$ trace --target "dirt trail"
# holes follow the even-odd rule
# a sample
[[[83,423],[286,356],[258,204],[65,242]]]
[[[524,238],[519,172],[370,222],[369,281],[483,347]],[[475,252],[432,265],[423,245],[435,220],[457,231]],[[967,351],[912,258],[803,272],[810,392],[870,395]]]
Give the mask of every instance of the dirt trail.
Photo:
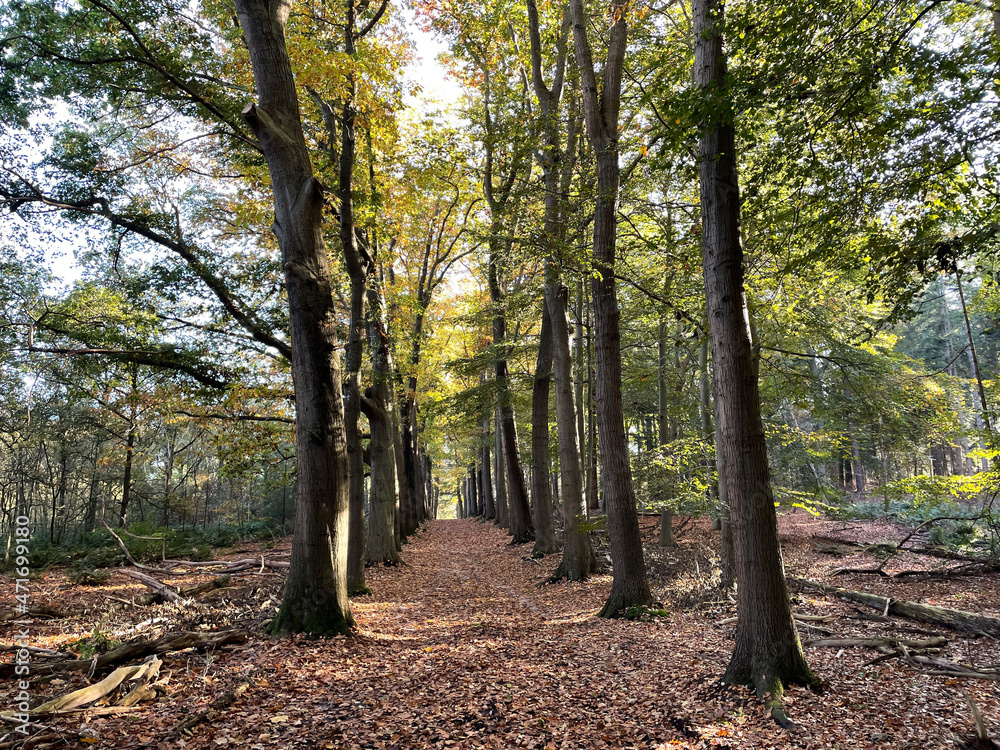
[[[101,748],[158,750],[238,748],[245,750],[308,748],[355,750],[385,748],[616,748],[905,748],[915,750],[942,746],[956,732],[972,726],[962,691],[969,688],[992,726],[1000,730],[1000,683],[957,680],[921,673],[895,660],[866,666],[873,654],[863,649],[809,649],[808,661],[830,687],[824,696],[793,688],[785,704],[800,729],[791,735],[778,729],[748,690],[720,690],[718,683],[732,650],[733,625],[719,623],[734,614],[731,604],[709,589],[704,577],[717,535],[696,526],[673,551],[656,548],[656,519],[643,519],[647,561],[658,572],[657,585],[669,586],[668,601],[688,601],[651,622],[606,621],[595,618],[611,584],[607,574],[586,582],[543,585],[559,564],[558,554],[535,562],[525,558],[531,546],[510,547],[507,536],[493,525],[472,520],[432,522],[402,550],[403,566],[368,570],[372,595],[351,600],[359,628],[353,637],[324,640],[252,638],[244,648],[209,654],[179,654],[167,664],[169,696],[130,713],[88,719]],[[796,609],[811,614],[838,614],[836,622],[825,625],[841,635],[900,635],[893,627],[856,620],[848,604],[803,594],[795,599]],[[255,683],[237,703],[180,741],[165,739],[186,715],[200,711],[252,673]],[[784,544],[790,572],[818,577],[833,562],[812,551],[809,532],[786,524]],[[953,638],[945,656],[983,663],[996,661],[991,644]],[[953,584],[935,584],[934,597],[958,596]],[[980,591],[996,585],[996,578],[983,578]]]
[[[404,567],[370,571],[369,584],[377,595],[353,601],[360,638],[304,646],[307,652],[288,667],[314,674],[325,687],[311,698],[312,706],[280,705],[279,712],[326,725],[319,736],[336,748],[452,747],[471,748],[542,747],[656,747],[672,741],[693,739],[691,733],[676,706],[670,706],[664,661],[677,666],[678,647],[663,648],[667,623],[628,623],[598,620],[595,616],[611,583],[607,577],[583,583],[540,586],[558,565],[558,556],[538,562],[522,559],[528,547],[510,548],[505,535],[490,525],[467,520],[433,522],[404,552]],[[690,654],[688,677],[707,677],[719,667]],[[303,695],[290,674],[279,677],[293,695]]]

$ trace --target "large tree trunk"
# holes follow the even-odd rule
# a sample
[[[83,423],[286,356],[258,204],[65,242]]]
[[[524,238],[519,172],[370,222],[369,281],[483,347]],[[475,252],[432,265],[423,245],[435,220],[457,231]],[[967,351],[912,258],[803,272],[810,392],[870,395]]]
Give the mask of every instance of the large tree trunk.
[[[522,468],[512,408],[509,404],[506,408],[501,407],[501,426],[503,433],[504,460],[507,472],[507,481],[509,513],[509,528],[513,544],[520,544],[532,541],[534,535]]]
[[[726,67],[721,34],[723,10],[718,0],[696,0],[693,11],[696,58],[696,84],[711,104],[705,111],[716,113],[710,122],[703,123],[699,147],[700,191],[703,222],[702,249],[711,342],[720,469],[730,511],[738,585],[736,646],[723,681],[756,686],[758,696],[777,709],[786,683],[819,685],[806,663],[792,616],[784,575],[760,409],[757,376],[746,307],[739,220],[740,210],[732,116],[725,93]]]
[[[361,409],[361,394],[360,375],[365,328],[364,314],[367,277],[371,267],[362,259],[358,246],[353,196],[353,173],[357,152],[355,99],[357,88],[353,72],[346,76],[340,131],[341,136],[338,183],[340,237],[345,264],[351,281],[350,308],[350,327],[345,349],[345,366],[344,401],[349,477],[349,517],[347,586],[350,594],[367,591],[364,574],[365,547],[365,514],[363,450],[359,424]],[[354,0],[347,0],[344,37],[346,54],[350,56],[355,53]]]
[[[283,32],[292,3],[260,0],[236,0],[236,9],[251,60],[259,102],[247,106],[243,114],[258,139],[269,168],[275,208],[274,230],[280,247],[289,304],[293,379],[296,401],[296,514],[291,563],[280,610],[272,624],[273,632],[347,633],[353,623],[346,592],[348,485],[344,410],[336,335],[337,319],[329,277],[329,267],[322,235],[323,187],[313,174],[301,124],[298,99]]]
[[[595,390],[593,360],[593,341],[592,328],[590,324],[590,307],[588,304],[587,311],[586,369],[587,375],[586,398],[587,420],[586,465],[586,495],[588,507],[588,515],[597,515],[601,513],[603,501],[599,494],[598,467],[599,463],[595,405]]]
[[[541,327],[532,396],[532,455],[531,489],[535,536],[535,543],[531,557],[538,557],[558,551],[553,524],[551,491],[549,473],[549,394],[552,371],[552,329],[547,307],[543,303]]]
[[[602,88],[598,90],[582,0],[570,0],[576,57],[582,81],[584,110],[588,133],[597,159],[597,196],[594,214],[592,287],[595,330],[596,367],[596,412],[602,464],[601,485],[607,511],[613,570],[612,589],[600,615],[605,617],[618,615],[631,608],[648,606],[652,600],[645,569],[625,432],[621,387],[620,313],[616,294],[615,265],[617,202],[620,173],[618,158],[618,129],[624,57],[626,48],[628,2],[616,0],[608,11],[613,22],[608,34],[608,56],[603,71]]]

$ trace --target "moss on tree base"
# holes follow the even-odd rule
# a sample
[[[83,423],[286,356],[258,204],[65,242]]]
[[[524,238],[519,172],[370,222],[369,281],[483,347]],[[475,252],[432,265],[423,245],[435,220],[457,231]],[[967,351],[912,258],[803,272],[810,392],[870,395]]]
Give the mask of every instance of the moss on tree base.
[[[307,610],[283,605],[275,618],[265,629],[266,633],[276,636],[283,636],[302,633],[317,637],[332,637],[342,635],[351,635],[351,628],[354,624],[353,618],[344,616],[339,607],[320,608]]]

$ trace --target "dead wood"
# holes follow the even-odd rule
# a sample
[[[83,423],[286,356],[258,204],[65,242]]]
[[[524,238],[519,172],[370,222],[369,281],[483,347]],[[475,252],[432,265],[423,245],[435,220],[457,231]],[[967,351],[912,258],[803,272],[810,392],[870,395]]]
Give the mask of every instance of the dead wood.
[[[230,707],[247,691],[251,684],[252,678],[241,683],[235,688],[224,693],[211,703],[207,710],[187,718],[171,731],[168,735],[168,739],[174,740],[185,734],[190,734],[194,727],[211,720],[221,711]]]
[[[184,600],[179,594],[167,585],[145,574],[138,571],[123,569],[122,573],[139,581],[155,592],[153,601],[159,598],[172,602],[180,602]]]
[[[6,645],[0,645],[0,653],[11,653],[24,650],[32,654],[36,654],[44,657],[49,656],[63,656],[62,652],[54,650],[37,647],[28,646]]]
[[[227,575],[223,575],[215,578],[203,583],[191,586],[179,588],[177,593],[181,599],[186,600],[194,598],[202,594],[221,588],[227,587],[231,582],[231,576]],[[136,603],[143,605],[150,605],[163,600],[164,598],[158,591],[154,590],[154,593],[145,595],[139,598]],[[122,571],[130,575],[127,571]]]
[[[191,648],[202,650],[218,648],[223,645],[246,642],[249,633],[241,630],[228,630],[211,633],[185,632],[175,632],[166,634],[155,640],[138,639],[92,659],[70,659],[33,665],[32,674],[40,674],[70,671],[82,671],[91,669],[92,664],[96,672],[113,666],[143,658],[150,655],[158,655]],[[0,677],[9,677],[13,675],[14,663],[2,663],[0,667]]]
[[[34,715],[62,713],[93,703],[112,693],[123,683],[129,681],[140,681],[137,686],[118,705],[131,705],[138,701],[145,693],[137,690],[145,687],[151,678],[156,676],[162,663],[160,659],[154,657],[149,661],[141,665],[118,668],[101,681],[46,702],[30,711]]]
[[[959,677],[1000,681],[1000,673],[990,670],[980,669],[945,659],[924,655],[906,654],[906,659],[913,664],[931,667],[932,668],[924,671],[928,673]]]
[[[837,648],[860,647],[880,649],[895,648],[901,645],[913,650],[923,650],[931,648],[939,648],[945,646],[948,642],[946,638],[940,637],[929,638],[924,640],[912,640],[883,637],[875,638],[833,638],[804,641],[802,645],[806,647],[822,647]]]
[[[884,615],[891,614],[924,623],[946,627],[964,633],[1000,638],[1000,619],[985,616],[969,612],[913,602],[899,601],[869,593],[844,589],[808,580],[788,577],[790,584],[819,591],[881,611]]]
[[[49,604],[29,607],[26,612],[19,611],[15,608],[0,608],[0,622],[5,622],[14,620],[37,619],[58,619],[65,616]]]

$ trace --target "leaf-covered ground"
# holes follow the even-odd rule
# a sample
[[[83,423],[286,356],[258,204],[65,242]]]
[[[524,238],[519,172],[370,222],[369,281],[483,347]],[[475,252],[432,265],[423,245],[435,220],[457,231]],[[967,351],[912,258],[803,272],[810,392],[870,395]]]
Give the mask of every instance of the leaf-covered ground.
[[[316,641],[253,636],[247,644],[210,654],[179,653],[165,658],[161,699],[103,717],[87,711],[47,722],[84,733],[88,742],[69,739],[66,747],[149,748],[668,748],[676,747],[917,748],[947,747],[956,734],[970,734],[973,721],[963,691],[969,690],[996,735],[1000,735],[1000,683],[924,674],[896,659],[866,666],[879,653],[863,649],[809,649],[807,659],[829,686],[823,696],[792,688],[786,706],[798,729],[781,731],[746,690],[718,688],[732,645],[734,605],[711,592],[716,536],[702,523],[688,523],[675,550],[655,547],[657,518],[642,519],[655,592],[670,614],[643,622],[598,620],[595,616],[611,584],[608,575],[583,583],[544,584],[558,564],[558,555],[536,561],[525,559],[530,547],[511,547],[500,530],[475,520],[431,522],[404,550],[404,565],[367,572],[374,595],[352,600],[359,627],[355,637]],[[215,591],[202,605],[134,607],[121,603],[142,588],[118,575],[106,586],[65,588],[65,575],[52,572],[36,583],[35,602],[51,601],[73,616],[33,626],[33,645],[55,648],[99,629],[116,639],[156,635],[179,627],[212,629],[233,624],[254,627],[271,614],[281,578],[272,575],[243,577],[237,588]],[[889,524],[843,524],[791,513],[780,522],[789,574],[897,597],[1000,616],[998,575],[950,580],[893,581],[873,576],[829,576],[838,567],[872,567],[877,562],[857,549],[840,558],[818,552],[813,535],[869,542],[901,538],[903,532]],[[901,620],[871,622],[849,604],[801,592],[794,598],[797,612],[839,616],[821,626],[840,635],[915,637],[907,628],[933,629]],[[251,688],[232,706],[179,739],[166,739],[177,724],[250,676]],[[983,667],[1000,663],[998,644],[942,632],[950,641],[942,656]],[[38,701],[83,685],[83,675],[33,686]],[[941,560],[906,558],[892,565],[936,567]],[[0,625],[3,642],[10,643],[13,627]],[[4,688],[8,706],[14,691]]]

